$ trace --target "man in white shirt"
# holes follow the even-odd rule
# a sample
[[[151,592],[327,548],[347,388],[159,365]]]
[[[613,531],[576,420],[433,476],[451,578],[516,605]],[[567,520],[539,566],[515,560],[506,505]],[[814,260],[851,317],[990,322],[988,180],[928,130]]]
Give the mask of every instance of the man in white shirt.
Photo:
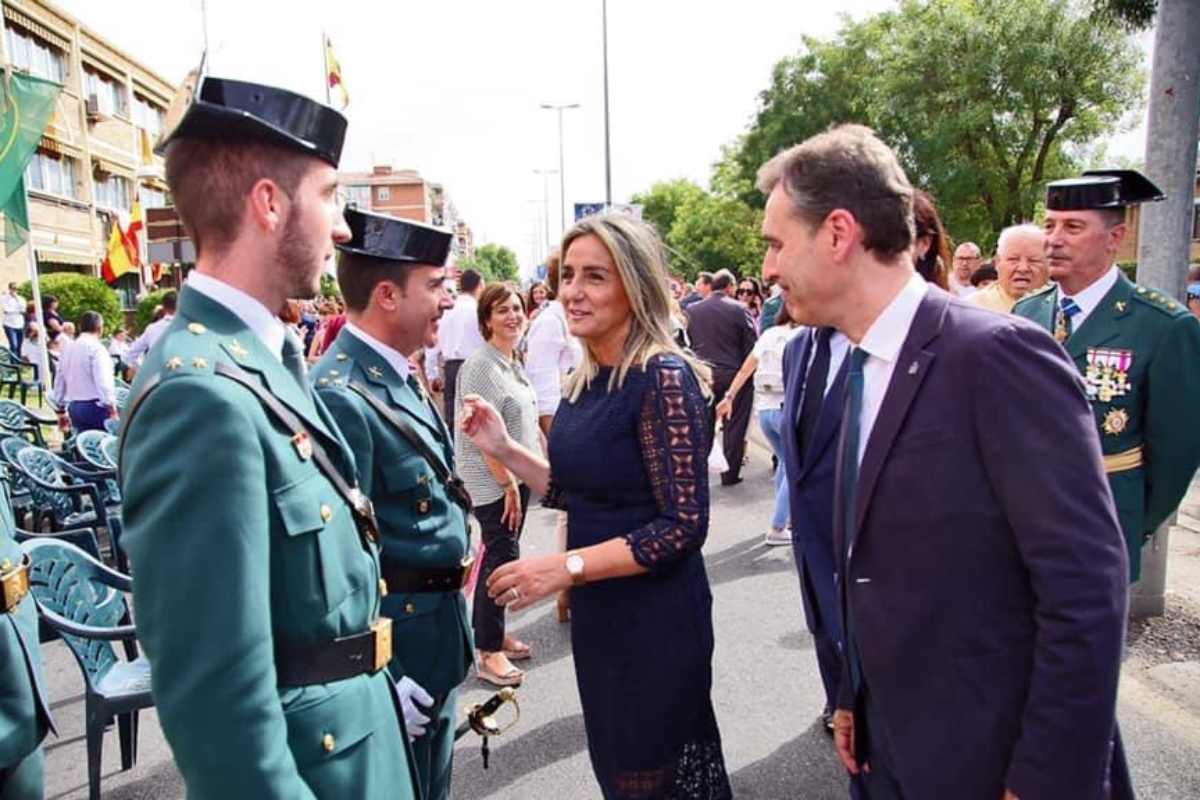
[[[982,262],[981,249],[973,242],[964,242],[955,249],[952,267],[948,276],[949,290],[955,295],[961,298],[972,294],[977,290],[970,282],[971,277],[975,270],[979,268]]]
[[[19,357],[25,324],[26,299],[17,293],[17,283],[9,283],[7,292],[0,299],[0,309],[3,315],[3,322],[9,350],[15,355]]]
[[[67,343],[62,351],[51,397],[62,421],[69,417],[71,425],[76,432],[88,430],[103,430],[105,421],[117,415],[113,361],[99,338],[103,325],[102,316],[95,312],[85,312],[80,321],[80,333],[76,339]]]
[[[835,465],[834,556],[844,637],[835,726],[836,747],[862,798],[910,797],[1082,797],[1131,797],[1115,722],[1116,693],[1126,613],[1125,552],[1087,401],[1071,363],[1049,334],[1026,321],[959,303],[915,274],[912,188],[893,152],[863,126],[844,124],[778,155],[760,169],[758,186],[769,195],[762,232],[768,244],[763,277],[777,275],[799,323],[835,327],[851,341],[843,422]]]
[[[477,299],[485,284],[482,275],[473,269],[467,269],[461,273],[459,280],[459,294],[452,308],[444,314],[439,327],[437,345],[425,350],[425,370],[434,391],[442,390],[444,394],[444,409],[446,421],[453,437],[455,430],[456,383],[459,370],[465,360],[484,344],[479,325]],[[439,370],[439,356],[442,365]]]
[[[177,307],[177,294],[172,291],[164,295],[161,302],[163,313],[161,318],[147,326],[140,336],[130,345],[123,359],[126,364],[135,368],[139,366],[143,358],[164,334],[174,318]]]

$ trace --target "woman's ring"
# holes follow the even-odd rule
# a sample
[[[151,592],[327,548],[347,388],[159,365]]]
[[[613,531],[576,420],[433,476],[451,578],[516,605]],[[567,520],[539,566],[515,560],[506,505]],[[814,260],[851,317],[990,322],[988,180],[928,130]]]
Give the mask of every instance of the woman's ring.
[[[512,595],[512,603],[518,602],[521,598],[521,592],[516,586],[512,586],[509,591]]]

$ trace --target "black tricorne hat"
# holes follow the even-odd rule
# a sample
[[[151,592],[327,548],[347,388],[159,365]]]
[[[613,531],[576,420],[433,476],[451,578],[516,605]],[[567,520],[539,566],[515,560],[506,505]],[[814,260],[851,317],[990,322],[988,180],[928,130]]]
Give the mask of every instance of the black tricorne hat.
[[[347,119],[337,111],[302,95],[266,85],[209,76],[195,71],[186,77],[170,107],[155,152],[161,156],[170,142],[177,138],[198,138],[224,140],[258,140],[278,145],[319,158],[336,168],[339,162],[347,125]]]
[[[1077,210],[1117,208],[1165,199],[1165,194],[1145,176],[1135,170],[1094,170],[1085,172],[1082,177],[1050,182],[1047,187],[1046,208],[1052,210]]]
[[[443,266],[449,256],[452,239],[451,233],[445,230],[404,219],[366,212],[352,207],[346,210],[345,217],[352,234],[350,241],[336,246],[341,252],[400,262]]]

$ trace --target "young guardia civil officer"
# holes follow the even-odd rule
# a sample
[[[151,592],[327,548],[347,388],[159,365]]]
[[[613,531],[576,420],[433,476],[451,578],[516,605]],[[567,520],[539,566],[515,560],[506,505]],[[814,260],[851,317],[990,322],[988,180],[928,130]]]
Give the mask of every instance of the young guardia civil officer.
[[[326,408],[308,385],[299,343],[278,318],[288,298],[312,298],[336,242],[350,238],[336,196],[338,162],[347,120],[330,108],[274,87],[206,76],[186,83],[160,144],[175,205],[197,248],[197,264],[180,296],[176,317],[145,360],[134,385],[122,429],[121,477],[137,630],[152,666],[153,691],[161,724],[191,798],[416,798],[418,794],[391,680],[384,668],[390,659],[390,620],[380,617],[380,579],[375,526],[369,503],[356,486],[354,459]]]
[[[452,242],[450,233],[409,221],[351,210],[346,213],[352,239],[339,245],[338,279],[347,307],[347,322],[313,371],[312,379],[356,457],[363,488],[374,504],[382,536],[381,566],[386,589],[382,611],[394,621],[394,655],[390,667],[405,715],[424,800],[449,798],[458,691],[471,663],[473,639],[461,586],[469,570],[467,500],[454,474],[453,444],[449,432],[408,365],[410,355],[435,343],[440,317],[453,304],[445,285],[445,263]]]

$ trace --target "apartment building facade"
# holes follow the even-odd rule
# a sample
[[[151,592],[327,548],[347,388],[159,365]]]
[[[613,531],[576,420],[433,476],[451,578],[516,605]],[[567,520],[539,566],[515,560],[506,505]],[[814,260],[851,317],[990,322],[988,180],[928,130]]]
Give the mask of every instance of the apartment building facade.
[[[453,260],[468,258],[474,254],[474,244],[471,229],[461,218],[442,185],[428,181],[415,170],[407,169],[397,170],[388,165],[375,165],[370,172],[344,172],[339,174],[339,181],[347,203],[362,209],[445,228],[455,233],[452,248]]]
[[[4,49],[12,68],[64,84],[55,112],[25,175],[30,203],[31,243],[40,273],[71,271],[98,276],[113,222],[124,212],[126,221],[136,198],[145,210],[165,206],[169,200],[161,160],[150,152],[175,89],[174,85],[50,3],[40,0],[3,0]],[[0,257],[0,285],[28,278],[28,252],[23,248],[7,258]],[[131,273],[120,278],[116,287],[126,304],[132,303],[141,287],[141,276]]]

